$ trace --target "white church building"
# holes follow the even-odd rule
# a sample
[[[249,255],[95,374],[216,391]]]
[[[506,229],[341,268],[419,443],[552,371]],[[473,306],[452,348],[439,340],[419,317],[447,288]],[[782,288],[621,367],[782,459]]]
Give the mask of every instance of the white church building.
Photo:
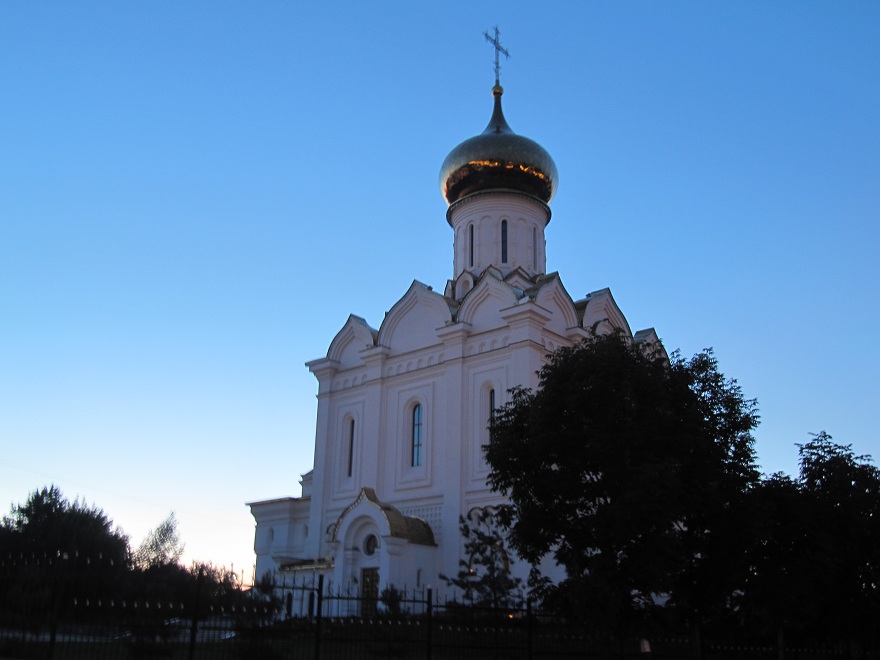
[[[352,314],[330,343],[326,356],[306,363],[318,382],[314,467],[301,478],[302,496],[247,503],[255,519],[256,579],[268,572],[300,578],[323,574],[331,589],[350,590],[373,597],[387,586],[446,590],[439,574],[457,575],[464,551],[458,520],[476,508],[500,504],[504,499],[487,486],[488,467],[483,454],[491,411],[505,403],[509,387],[537,387],[537,373],[549,352],[594,334],[618,330],[636,342],[658,342],[653,328],[633,333],[607,287],[574,300],[556,272],[547,272],[545,229],[551,218],[549,205],[557,186],[557,169],[549,153],[535,142],[512,131],[502,115],[502,89],[495,80],[493,113],[486,130],[454,147],[441,166],[440,185],[448,207],[446,218],[454,233],[453,271],[441,292],[415,280],[376,328]],[[514,565],[514,572],[524,578],[529,567]]]

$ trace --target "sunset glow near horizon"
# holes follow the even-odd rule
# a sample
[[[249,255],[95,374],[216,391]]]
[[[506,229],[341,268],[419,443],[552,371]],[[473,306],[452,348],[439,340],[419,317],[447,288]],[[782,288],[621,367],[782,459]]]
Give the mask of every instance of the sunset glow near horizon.
[[[438,184],[439,165],[454,146],[483,130],[492,114],[493,51],[482,35],[497,24],[510,57],[501,63],[505,116],[512,129],[546,147],[559,169],[559,184],[547,233],[548,270],[557,272],[575,298],[608,286],[634,330],[654,326],[667,347],[687,355],[713,346],[722,370],[759,402],[758,457],[763,472],[797,473],[797,444],[823,429],[859,454],[880,455],[872,414],[880,399],[880,348],[869,333],[880,324],[877,285],[880,274],[880,6],[870,2],[574,3],[541,9],[532,2],[495,2],[413,6],[401,3],[184,3],[3,3],[0,10],[0,288],[0,505],[2,513],[48,483],[103,509],[137,544],[173,510],[190,559],[232,565],[250,579],[254,525],[245,502],[300,494],[299,477],[312,467],[317,383],[303,364],[321,357],[351,312],[376,327],[415,278],[441,292],[452,271],[452,236]]]

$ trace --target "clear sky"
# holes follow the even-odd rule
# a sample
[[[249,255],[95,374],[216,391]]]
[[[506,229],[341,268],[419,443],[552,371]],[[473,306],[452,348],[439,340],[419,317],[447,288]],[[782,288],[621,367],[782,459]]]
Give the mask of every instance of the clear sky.
[[[351,312],[376,326],[415,278],[440,290],[452,273],[452,238],[438,184],[439,165],[455,144],[483,130],[491,114],[492,50],[481,33],[497,24],[511,56],[502,69],[505,114],[512,129],[541,143],[555,159],[561,177],[547,236],[548,269],[558,271],[573,297],[608,286],[634,330],[654,326],[667,346],[689,355],[712,345],[724,371],[760,402],[758,452],[764,471],[797,471],[796,443],[823,429],[861,453],[880,454],[875,412],[880,402],[880,343],[870,334],[880,326],[880,45],[880,4],[873,2],[443,2],[31,2],[7,0],[0,10],[0,512],[49,482],[100,506],[136,543],[174,509],[189,557],[251,570],[253,522],[243,502],[299,494],[298,476],[312,467],[316,382],[302,363],[322,356]]]

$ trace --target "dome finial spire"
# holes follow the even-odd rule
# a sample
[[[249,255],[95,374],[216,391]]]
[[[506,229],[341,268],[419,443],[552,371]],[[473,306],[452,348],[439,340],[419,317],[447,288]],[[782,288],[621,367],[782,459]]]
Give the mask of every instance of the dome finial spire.
[[[500,70],[499,53],[502,54],[509,59],[509,53],[505,48],[501,46],[500,39],[500,33],[499,29],[496,25],[494,28],[494,37],[489,34],[488,31],[484,31],[484,36],[493,46],[495,51],[494,58],[495,88],[496,87],[500,88]]]

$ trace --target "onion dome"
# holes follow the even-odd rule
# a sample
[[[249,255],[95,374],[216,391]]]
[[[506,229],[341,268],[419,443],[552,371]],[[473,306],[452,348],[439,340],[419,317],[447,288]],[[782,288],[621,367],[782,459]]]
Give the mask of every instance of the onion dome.
[[[494,110],[488,126],[481,134],[466,140],[452,150],[442,164],[440,175],[440,186],[447,203],[451,204],[468,195],[487,190],[511,190],[532,196],[545,203],[549,202],[555,194],[557,182],[557,171],[554,161],[546,150],[531,139],[515,134],[508,125],[503,115],[501,104],[502,88],[496,84],[492,90],[494,98]]]

